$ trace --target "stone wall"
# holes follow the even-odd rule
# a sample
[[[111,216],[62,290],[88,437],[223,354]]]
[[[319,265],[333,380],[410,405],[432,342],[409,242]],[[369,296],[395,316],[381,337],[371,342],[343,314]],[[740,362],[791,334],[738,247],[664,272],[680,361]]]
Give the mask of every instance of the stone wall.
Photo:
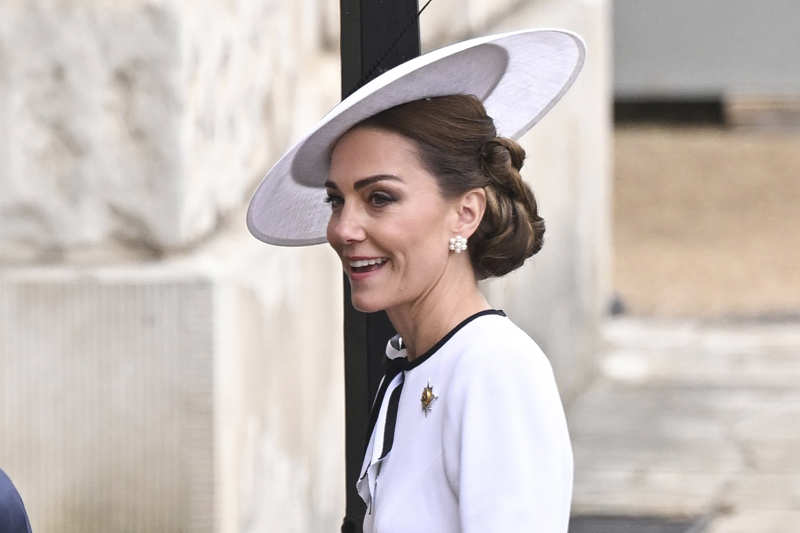
[[[0,85],[0,119],[5,127],[0,178],[5,190],[0,201],[0,258],[14,262],[71,261],[102,263],[162,254],[190,248],[216,231],[219,219],[245,202],[257,177],[296,134],[295,107],[308,104],[297,100],[298,88],[318,85],[303,77],[307,62],[321,55],[332,64],[337,56],[320,48],[322,12],[315,9],[316,2],[295,4],[276,1],[201,2],[155,1],[106,2],[33,0],[0,5],[0,58],[4,67]],[[317,106],[327,109],[338,100],[337,82],[326,69],[314,77],[325,87]]]
[[[28,506],[35,532],[122,531],[312,532],[337,530],[344,508],[344,464],[341,275],[336,257],[326,246],[287,250],[259,244],[246,233],[243,209],[254,186],[268,165],[339,99],[337,1],[210,0],[188,3],[175,0],[28,0],[0,4],[0,212],[0,464],[16,482]],[[589,40],[589,62],[574,91],[523,141],[530,155],[526,177],[535,185],[549,227],[545,251],[521,272],[486,287],[491,299],[534,335],[553,360],[565,397],[573,395],[589,371],[593,327],[607,292],[608,151],[606,1],[520,1],[434,0],[421,19],[425,50],[468,36],[518,26],[565,26],[578,30]]]

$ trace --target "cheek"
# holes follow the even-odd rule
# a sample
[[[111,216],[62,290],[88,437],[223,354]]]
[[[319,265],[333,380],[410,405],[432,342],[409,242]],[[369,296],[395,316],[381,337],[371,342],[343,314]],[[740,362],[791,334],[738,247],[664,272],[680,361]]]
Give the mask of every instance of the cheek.
[[[337,247],[333,238],[330,221],[329,221],[326,227],[326,238],[329,245],[329,246],[335,250],[337,249]]]
[[[448,241],[444,231],[441,227],[438,219],[432,218],[428,220],[418,220],[412,225],[406,225],[406,237],[403,242],[402,250],[406,267],[410,270],[409,275],[415,278],[424,278],[432,275],[436,277],[447,261],[448,253]]]
[[[326,238],[329,245],[337,254],[341,256],[341,246],[336,237],[336,234],[334,230],[334,222],[332,217],[331,217],[326,227]]]

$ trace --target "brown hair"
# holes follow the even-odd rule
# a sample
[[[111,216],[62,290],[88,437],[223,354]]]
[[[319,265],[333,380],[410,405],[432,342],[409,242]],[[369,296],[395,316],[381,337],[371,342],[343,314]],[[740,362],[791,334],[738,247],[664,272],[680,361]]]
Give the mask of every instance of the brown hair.
[[[439,189],[445,197],[453,198],[475,188],[483,188],[486,192],[486,210],[477,230],[469,239],[468,251],[477,279],[503,275],[523,265],[524,260],[541,250],[545,230],[544,221],[539,215],[534,195],[519,173],[525,157],[523,148],[512,139],[497,136],[493,120],[487,114],[479,99],[471,95],[452,95],[418,100],[393,107],[363,121],[358,126],[376,127],[402,135],[416,143],[423,165],[437,178]]]

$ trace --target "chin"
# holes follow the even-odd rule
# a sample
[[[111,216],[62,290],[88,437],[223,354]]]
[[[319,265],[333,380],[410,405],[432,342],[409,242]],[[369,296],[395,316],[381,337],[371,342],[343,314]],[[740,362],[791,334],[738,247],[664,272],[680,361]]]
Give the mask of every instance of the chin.
[[[364,295],[354,294],[351,290],[351,302],[353,307],[357,310],[364,313],[372,313],[385,310],[387,306],[382,300]]]

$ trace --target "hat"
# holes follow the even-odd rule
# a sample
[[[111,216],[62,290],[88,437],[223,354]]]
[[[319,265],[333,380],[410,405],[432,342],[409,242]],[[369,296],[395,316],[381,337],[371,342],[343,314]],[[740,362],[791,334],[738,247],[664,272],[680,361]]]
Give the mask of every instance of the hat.
[[[565,30],[539,29],[492,35],[456,43],[411,59],[371,80],[334,107],[308,135],[286,152],[266,174],[250,201],[247,214],[247,228],[257,239],[272,244],[288,246],[312,245],[325,242],[330,208],[324,201],[326,194],[323,184],[328,177],[330,150],[334,142],[352,127],[365,119],[391,107],[423,98],[459,94],[473,94],[482,101],[500,136],[518,138],[543,117],[573,83],[584,61],[585,47],[581,37]]]

